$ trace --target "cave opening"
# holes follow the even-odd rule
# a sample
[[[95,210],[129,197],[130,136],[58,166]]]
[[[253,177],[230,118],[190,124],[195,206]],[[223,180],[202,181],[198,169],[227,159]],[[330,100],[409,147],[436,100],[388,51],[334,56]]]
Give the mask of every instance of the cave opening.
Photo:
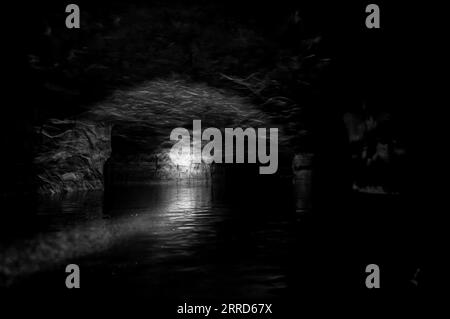
[[[147,127],[127,123],[113,126],[111,132],[111,155],[105,163],[104,168],[104,176],[105,190],[132,185],[139,186],[170,183],[175,184],[203,184],[221,188],[239,203],[244,196],[257,202],[256,198],[264,194],[270,197],[270,191],[279,186],[291,188],[292,173],[290,163],[290,155],[281,154],[279,171],[275,174],[271,175],[260,174],[260,163],[204,163],[194,163],[190,157],[187,161],[175,162],[170,157],[170,150],[172,143]],[[290,188],[285,192],[293,192]]]

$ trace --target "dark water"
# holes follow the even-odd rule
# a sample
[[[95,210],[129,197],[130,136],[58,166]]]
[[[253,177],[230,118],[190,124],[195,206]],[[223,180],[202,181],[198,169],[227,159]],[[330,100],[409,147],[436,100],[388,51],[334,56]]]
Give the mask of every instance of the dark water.
[[[158,185],[117,189],[105,195],[100,192],[81,193],[36,199],[37,212],[27,217],[29,222],[25,228],[25,220],[10,223],[8,234],[9,244],[4,245],[1,255],[0,269],[4,286],[19,289],[44,285],[50,290],[64,288],[65,266],[71,262],[80,265],[82,276],[81,284],[85,291],[116,292],[130,291],[136,294],[161,298],[277,298],[283,296],[290,287],[290,263],[296,247],[296,233],[301,215],[296,211],[291,184],[278,186],[278,192],[242,188],[231,193],[219,185]]]
[[[72,300],[75,292],[65,287],[65,266],[73,262],[81,267],[81,287],[75,294],[83,301],[94,300],[102,304],[111,300],[144,300],[155,307],[168,299],[176,302],[170,306],[160,306],[162,312],[171,311],[180,301],[207,300],[214,302],[287,302],[291,310],[300,302],[305,306],[312,300],[334,300],[372,296],[364,285],[366,265],[376,262],[383,270],[383,291],[394,292],[399,288],[412,288],[411,280],[420,266],[420,243],[411,222],[410,207],[397,198],[373,197],[352,197],[346,205],[339,204],[336,197],[320,201],[322,210],[311,210],[311,191],[306,184],[281,183],[266,185],[246,184],[245,180],[231,188],[221,184],[209,185],[156,185],[141,187],[115,189],[105,194],[101,192],[77,193],[58,197],[12,199],[10,213],[1,215],[0,289],[23,299],[24,294],[38,300]]]

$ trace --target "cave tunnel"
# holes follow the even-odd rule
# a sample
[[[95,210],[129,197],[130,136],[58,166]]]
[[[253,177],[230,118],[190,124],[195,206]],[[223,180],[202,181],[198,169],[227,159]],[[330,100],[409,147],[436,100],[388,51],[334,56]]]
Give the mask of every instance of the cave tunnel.
[[[303,209],[307,206],[303,203],[310,194],[311,182],[311,176],[302,172],[296,175],[292,167],[293,155],[289,148],[283,147],[277,157],[278,165],[276,174],[261,174],[261,167],[268,165],[259,163],[247,163],[249,153],[245,153],[245,163],[191,163],[179,163],[173,160],[168,154],[172,145],[168,138],[170,134],[159,134],[147,126],[141,126],[130,123],[114,124],[111,133],[111,155],[104,165],[104,186],[107,193],[128,186],[142,186],[161,183],[175,184],[206,185],[210,188],[223,191],[228,201],[235,203],[243,211],[250,206],[267,205],[261,198],[273,198],[273,203],[277,202],[273,193],[274,188],[282,192],[289,197],[283,205],[296,205]],[[309,172],[311,163],[307,163],[302,169],[306,168]],[[245,145],[247,151],[249,141],[245,138]],[[234,149],[234,161],[236,157],[236,149]]]

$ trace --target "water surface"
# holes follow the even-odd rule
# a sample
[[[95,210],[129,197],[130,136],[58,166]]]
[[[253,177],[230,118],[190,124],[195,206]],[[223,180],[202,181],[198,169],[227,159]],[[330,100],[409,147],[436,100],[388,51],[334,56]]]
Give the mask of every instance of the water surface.
[[[64,267],[69,263],[77,263],[83,271],[83,288],[92,291],[127,291],[160,298],[182,298],[186,297],[213,298],[269,298],[282,296],[289,289],[292,258],[296,248],[296,226],[299,222],[292,199],[289,186],[278,188],[278,192],[243,188],[229,193],[220,185],[150,185],[152,186],[120,188],[107,193],[92,192],[40,198],[36,200],[36,211],[32,216],[32,226],[28,226],[25,234],[17,230],[25,221],[13,223],[9,232],[9,244],[3,247],[0,269],[3,276],[3,285],[19,287],[44,283],[50,288],[63,286],[64,278]]]

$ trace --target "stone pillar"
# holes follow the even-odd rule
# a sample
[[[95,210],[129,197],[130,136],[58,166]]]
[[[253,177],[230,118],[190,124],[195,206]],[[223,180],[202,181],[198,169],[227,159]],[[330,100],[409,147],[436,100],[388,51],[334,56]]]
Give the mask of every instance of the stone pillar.
[[[292,168],[294,176],[293,178],[294,190],[294,196],[296,203],[296,210],[299,212],[304,212],[311,209],[311,193],[312,189],[313,167],[313,154],[309,153],[299,153],[294,156],[292,163]]]

